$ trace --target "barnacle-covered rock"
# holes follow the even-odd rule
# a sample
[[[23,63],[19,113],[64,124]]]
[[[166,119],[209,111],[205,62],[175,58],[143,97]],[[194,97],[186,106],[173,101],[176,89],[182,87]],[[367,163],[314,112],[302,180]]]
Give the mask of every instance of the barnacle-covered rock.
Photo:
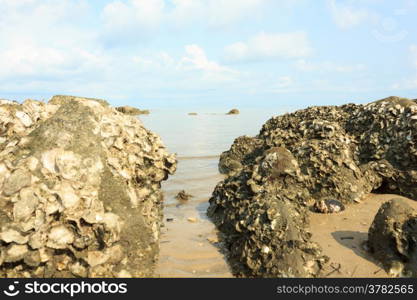
[[[137,118],[122,114],[102,100],[67,96],[55,96],[47,103],[31,100],[22,103],[0,100],[0,277],[116,277],[124,273],[136,277],[151,276],[158,252],[159,233],[162,217],[162,196],[159,183],[175,171],[176,157],[168,154],[159,137],[146,129]]]
[[[230,150],[223,153],[222,154],[219,161],[219,169],[220,173],[232,175],[238,172],[242,169],[242,162],[244,162],[251,159],[252,156],[257,154],[253,154],[258,147],[262,145],[262,141],[251,137],[246,136],[242,136],[237,138],[234,142]]]
[[[211,198],[208,213],[225,237],[226,244],[231,254],[229,258],[232,266],[240,266],[235,271],[236,275],[265,277],[288,276],[320,276],[320,265],[326,260],[320,253],[319,244],[312,248],[308,232],[308,211],[327,213],[336,213],[359,201],[372,191],[398,194],[417,200],[417,106],[415,101],[397,97],[391,97],[363,105],[348,104],[341,106],[312,107],[272,118],[265,123],[257,137],[242,136],[236,139],[230,149],[221,155],[218,169],[227,176],[225,180],[218,184]],[[294,233],[281,240],[274,237],[282,235],[282,227]],[[281,211],[297,211],[301,223],[293,221],[294,214],[286,214]],[[273,220],[268,217],[268,212],[275,211],[278,203],[278,218]],[[292,253],[291,259],[296,268],[284,268],[289,262],[287,253]],[[266,252],[270,255],[271,263],[262,257]],[[296,235],[305,237],[291,239]],[[308,269],[307,265],[316,267]]]
[[[417,231],[417,213],[406,203],[402,199],[396,198],[384,203],[380,208],[368,232],[368,247],[375,258],[382,263],[388,274],[394,277],[412,276],[417,277],[417,247],[416,243]]]

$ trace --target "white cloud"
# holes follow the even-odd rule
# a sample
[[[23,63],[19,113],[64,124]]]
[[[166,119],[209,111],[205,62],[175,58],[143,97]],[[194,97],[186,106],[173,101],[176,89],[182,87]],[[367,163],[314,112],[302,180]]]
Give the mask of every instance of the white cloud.
[[[238,42],[225,47],[225,58],[229,61],[253,61],[274,58],[296,58],[308,56],[312,53],[312,49],[309,43],[307,36],[304,32],[280,33],[274,33],[272,34],[262,32],[245,42]]]
[[[105,6],[102,13],[102,17],[107,27],[113,30],[118,31],[125,29],[128,26],[137,26],[142,29],[147,30],[151,30],[157,28],[160,24],[164,17],[165,1],[163,0],[131,0],[127,1],[115,1],[110,3]]]
[[[268,1],[266,0],[213,0],[209,1],[206,1],[206,6],[208,9],[208,24],[212,26],[219,27],[235,22],[241,19],[246,17],[253,16],[260,7]]]
[[[132,58],[134,65],[134,69],[138,72],[148,72],[157,74],[160,76],[168,75],[174,77],[179,80],[185,79],[189,82],[206,81],[210,83],[216,82],[218,83],[223,82],[232,81],[238,78],[239,72],[231,68],[222,65],[208,58],[204,49],[197,45],[192,44],[184,46],[185,55],[176,58],[164,52],[148,55],[137,55]]]
[[[417,71],[417,45],[411,45],[409,49],[410,49],[412,63],[416,69]]]
[[[342,73],[357,72],[365,70],[366,68],[363,64],[355,64],[343,65],[328,61],[315,63],[309,62],[303,59],[301,59],[296,61],[295,65],[297,69],[307,72],[333,72]]]
[[[242,19],[248,17],[253,16],[258,9],[263,8],[261,7],[270,0],[226,0],[228,1],[220,0],[173,0],[174,7],[169,16],[170,16],[175,23],[188,23],[198,21],[202,21],[211,27],[220,27],[229,25]]]
[[[409,48],[411,66],[413,67],[414,74],[411,78],[403,79],[391,85],[392,90],[393,89],[417,89],[417,45],[411,45]]]
[[[347,29],[352,28],[362,23],[371,17],[370,13],[366,10],[353,7],[346,4],[341,4],[340,1],[332,0],[328,0],[328,6],[334,22],[336,23],[336,25],[342,29]]]
[[[3,78],[13,74],[13,76],[46,75],[50,75],[55,74],[56,76],[58,71],[63,72],[68,67],[74,66],[74,59],[75,55],[74,53],[64,52],[54,48],[49,47],[45,47],[24,43],[0,52],[0,65],[2,66],[0,69],[0,78]]]
[[[283,76],[278,79],[277,87],[280,89],[282,89],[290,87],[293,83],[293,79],[289,76]]]
[[[251,17],[255,16],[257,11],[261,10],[267,2],[272,0],[173,0],[169,1],[165,0],[118,0],[110,3],[105,6],[102,12],[102,17],[104,22],[109,29],[116,32],[121,31],[127,27],[134,27],[144,30],[153,30],[164,24],[168,24],[171,26],[177,26],[201,23],[205,26],[212,27],[219,27],[228,26],[245,18]]]
[[[178,65],[177,69],[183,71],[196,71],[200,73],[202,79],[212,82],[218,82],[231,81],[235,80],[239,73],[239,72],[233,69],[223,66],[218,63],[214,61],[209,60],[204,50],[198,45],[193,44],[185,46],[185,51],[187,55],[181,58]]]
[[[0,0],[0,49],[0,78],[4,80],[10,78],[33,76],[39,78],[77,74],[93,65],[99,65],[98,56],[99,50],[94,44],[94,34],[80,28],[75,21],[80,21],[86,14],[88,7],[84,1],[27,0],[22,1]]]

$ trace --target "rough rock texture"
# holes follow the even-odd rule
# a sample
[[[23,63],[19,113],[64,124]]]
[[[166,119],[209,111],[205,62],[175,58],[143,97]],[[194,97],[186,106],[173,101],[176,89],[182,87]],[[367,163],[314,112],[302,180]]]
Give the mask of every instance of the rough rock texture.
[[[417,214],[410,206],[400,199],[394,199],[383,204],[379,210],[369,230],[368,237],[368,245],[375,258],[381,262],[388,273],[392,276],[417,276]]]
[[[225,237],[232,265],[240,265],[234,272],[240,276],[319,276],[321,264],[327,259],[320,255],[320,247],[311,243],[309,237],[307,212],[316,202],[334,200],[346,205],[361,201],[364,196],[372,191],[395,193],[417,200],[417,106],[414,101],[396,97],[391,97],[364,105],[349,104],[338,107],[334,106],[312,107],[273,118],[266,122],[257,137],[238,137],[230,149],[220,156],[219,171],[227,175],[226,179],[217,186],[210,201],[208,213]]]
[[[128,106],[122,106],[120,107],[115,107],[117,108],[115,109],[124,114],[131,115],[139,115],[148,114],[150,113],[149,110],[142,110],[134,107]]]
[[[0,106],[0,277],[86,277],[151,276],[157,255],[162,201],[159,183],[176,170],[176,158],[167,153],[158,136],[145,129],[138,119],[121,114],[102,100],[63,96],[55,96],[47,103],[27,99],[23,104],[1,100]]]

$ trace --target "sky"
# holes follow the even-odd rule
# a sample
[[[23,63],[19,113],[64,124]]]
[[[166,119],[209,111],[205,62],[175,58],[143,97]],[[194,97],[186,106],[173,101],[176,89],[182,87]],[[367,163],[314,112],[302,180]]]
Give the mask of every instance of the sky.
[[[272,108],[283,106],[337,105],[350,102],[363,103],[393,95],[417,99],[417,0],[145,0],[0,0],[0,98],[22,101],[27,98],[48,100],[54,94],[74,95],[106,99],[113,105],[131,105],[143,108],[180,108],[223,107]]]

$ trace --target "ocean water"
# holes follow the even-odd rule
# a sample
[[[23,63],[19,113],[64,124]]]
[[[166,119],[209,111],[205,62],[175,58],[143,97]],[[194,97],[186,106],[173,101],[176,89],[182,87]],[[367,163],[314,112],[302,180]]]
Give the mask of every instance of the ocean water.
[[[242,112],[238,115],[226,115],[222,113],[211,112],[201,113],[195,116],[189,116],[185,111],[152,111],[150,115],[143,115],[139,117],[147,128],[160,135],[164,143],[168,147],[168,151],[177,153],[180,159],[184,158],[195,157],[215,156],[228,149],[236,137],[243,135],[256,135],[260,130],[263,123],[273,116],[280,113],[266,110],[251,110]]]
[[[223,256],[220,252],[218,245],[212,242],[216,237],[216,229],[206,215],[209,198],[216,185],[223,177],[218,171],[218,161],[221,153],[229,149],[235,138],[244,135],[255,136],[270,117],[284,113],[264,110],[243,111],[238,115],[226,115],[222,112],[210,112],[200,113],[196,116],[190,116],[184,111],[151,111],[150,115],[139,116],[146,127],[161,136],[163,142],[171,153],[177,153],[178,162],[177,172],[162,184],[164,195],[164,215],[165,221],[160,244],[160,258],[156,273],[163,277],[230,277],[231,275]],[[193,196],[189,201],[179,201],[174,197],[182,189]]]

